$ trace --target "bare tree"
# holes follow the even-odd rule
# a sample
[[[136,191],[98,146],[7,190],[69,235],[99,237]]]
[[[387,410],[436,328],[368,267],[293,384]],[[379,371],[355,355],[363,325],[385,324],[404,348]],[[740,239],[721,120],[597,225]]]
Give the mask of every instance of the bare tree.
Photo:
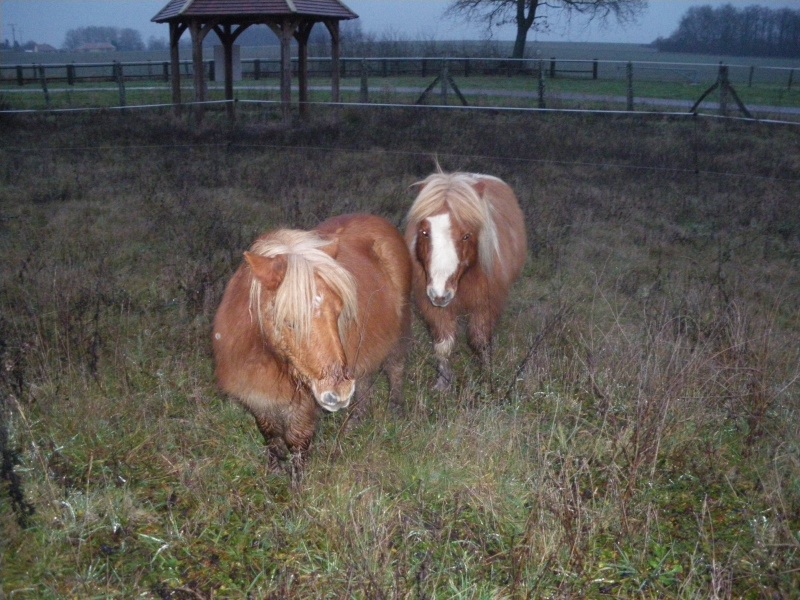
[[[548,14],[565,13],[569,16],[579,14],[587,16],[591,19],[605,20],[613,16],[620,24],[634,21],[647,5],[647,0],[454,0],[449,6],[445,14],[458,17],[470,22],[484,22],[491,33],[492,28],[514,23],[516,27],[516,38],[511,58],[523,58],[528,33],[531,29],[546,30]]]

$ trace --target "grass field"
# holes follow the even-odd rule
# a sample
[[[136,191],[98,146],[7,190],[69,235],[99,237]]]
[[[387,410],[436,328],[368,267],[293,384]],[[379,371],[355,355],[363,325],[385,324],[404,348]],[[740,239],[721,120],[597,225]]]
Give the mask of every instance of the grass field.
[[[0,311],[2,480],[0,486],[0,596],[11,598],[738,598],[791,598],[800,587],[800,205],[800,164],[796,127],[712,120],[567,115],[340,109],[288,127],[245,112],[234,128],[212,111],[197,130],[167,114],[0,115],[0,245]],[[415,322],[402,417],[389,410],[381,387],[365,421],[346,432],[344,414],[324,416],[302,490],[292,494],[286,479],[266,473],[262,441],[250,416],[215,390],[209,327],[225,284],[255,236],[278,225],[310,227],[330,215],[359,211],[379,214],[399,225],[414,196],[410,185],[430,173],[435,155],[445,168],[492,173],[512,184],[524,206],[530,254],[498,332],[493,372],[481,374],[466,346],[457,346],[455,388],[448,394],[433,393],[433,352],[424,326]]]

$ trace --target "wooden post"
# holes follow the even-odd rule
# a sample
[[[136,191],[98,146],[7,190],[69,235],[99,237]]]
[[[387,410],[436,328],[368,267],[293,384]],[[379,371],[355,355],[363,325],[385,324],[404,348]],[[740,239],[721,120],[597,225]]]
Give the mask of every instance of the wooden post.
[[[538,80],[538,106],[541,110],[546,108],[545,97],[545,88],[544,65],[544,61],[539,59]]]
[[[233,87],[233,47],[236,36],[233,32],[231,24],[224,24],[221,29],[217,29],[216,32],[223,45],[224,75],[224,89],[227,115],[231,124],[235,123],[235,113]]]
[[[291,120],[291,79],[292,75],[291,68],[291,42],[294,26],[288,18],[281,23],[280,31],[281,51],[281,85],[280,83],[282,117],[283,121],[288,124]]]
[[[170,53],[172,98],[175,114],[179,116],[181,112],[180,64],[179,55],[179,40],[184,30],[179,28],[176,23],[170,23]],[[165,76],[166,74],[166,64],[165,66]]]
[[[298,44],[298,76],[299,98],[299,109],[300,115],[303,119],[308,116],[308,104],[309,100],[308,83],[308,40],[313,24],[304,23],[298,29],[294,36]]]
[[[553,79],[556,77],[556,61],[555,57],[551,57],[550,64],[550,78]]]
[[[114,73],[114,77],[116,81],[118,86],[119,96],[119,106],[126,106],[126,93],[124,83],[123,68],[122,64],[118,61],[114,61],[114,65],[113,67]]]
[[[754,75],[755,66],[751,66],[749,70],[748,85],[749,88],[752,88],[752,86]]]
[[[162,63],[162,75],[163,81],[167,82],[169,81],[170,73],[169,63],[165,61],[165,62]]]
[[[38,67],[39,76],[45,100],[46,108],[50,109],[51,105],[50,98],[45,72],[44,66],[40,65]]]
[[[789,74],[787,91],[791,91],[792,85],[793,85],[793,81],[794,69],[791,69]]]
[[[447,105],[448,97],[448,68],[447,61],[443,60],[442,62],[441,79],[441,105]]]
[[[68,64],[67,67],[67,81],[70,86],[74,85],[75,81],[75,68],[74,64]]]
[[[344,63],[341,59],[341,45],[340,24],[338,20],[335,20],[325,23],[331,36],[331,93],[332,101],[336,103],[340,102],[340,92],[342,71],[344,67]]]
[[[592,77],[593,81],[598,79],[598,59],[594,58],[596,59],[593,59],[592,68]]]
[[[260,78],[261,72],[261,68],[260,70],[261,63],[259,59],[255,59],[254,62],[254,80],[259,80]]]
[[[368,67],[366,59],[362,58],[361,63],[361,72],[360,76],[361,80],[360,85],[360,97],[359,99],[362,104],[365,104],[369,102],[368,86]]]
[[[16,67],[17,84],[20,86],[24,86],[24,81],[23,70],[22,66],[18,65]]]
[[[724,116],[728,115],[729,75],[728,67],[720,63],[718,79],[719,83],[719,113]]]
[[[626,66],[627,80],[627,111],[634,111],[633,77],[633,64],[629,61]]]

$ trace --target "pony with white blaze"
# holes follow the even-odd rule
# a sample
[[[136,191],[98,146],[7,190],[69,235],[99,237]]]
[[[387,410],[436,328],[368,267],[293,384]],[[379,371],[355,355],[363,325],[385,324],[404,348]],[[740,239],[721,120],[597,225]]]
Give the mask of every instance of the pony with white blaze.
[[[275,471],[283,470],[283,461],[288,459],[293,484],[299,483],[321,410],[332,412],[349,407],[360,378],[371,378],[382,366],[390,382],[390,400],[398,406],[401,401],[406,348],[410,332],[411,261],[404,239],[392,223],[372,215],[349,215],[330,219],[311,231],[283,229],[270,232],[256,240],[228,284],[214,321],[213,347],[218,385],[251,412],[267,444],[269,466]]]
[[[421,188],[406,218],[405,238],[411,254],[413,267],[412,292],[416,304],[432,336],[438,363],[436,389],[446,390],[454,377],[449,364],[449,356],[455,343],[459,318],[466,318],[469,343],[479,355],[484,368],[490,367],[492,338],[496,326],[503,312],[511,286],[520,277],[527,255],[525,219],[513,190],[500,179],[492,176],[457,172],[448,174],[439,170],[417,184]]]

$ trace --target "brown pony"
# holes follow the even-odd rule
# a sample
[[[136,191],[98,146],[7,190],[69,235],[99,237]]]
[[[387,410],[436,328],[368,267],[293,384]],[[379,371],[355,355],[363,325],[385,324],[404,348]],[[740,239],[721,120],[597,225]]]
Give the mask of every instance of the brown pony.
[[[257,239],[229,283],[215,318],[212,340],[218,385],[251,412],[266,442],[269,464],[273,471],[279,470],[288,455],[293,486],[299,483],[321,409],[332,412],[349,406],[358,379],[376,372],[383,365],[390,384],[390,399],[397,405],[401,400],[406,347],[410,326],[411,263],[403,238],[393,225],[377,216],[351,215],[329,219],[312,231],[276,230]]]
[[[463,173],[447,174],[439,170],[417,184],[422,187],[408,214],[405,237],[412,256],[413,270],[413,293],[416,304],[431,333],[438,362],[437,390],[447,390],[452,380],[449,357],[455,342],[459,317],[467,317],[469,343],[478,353],[485,368],[490,367],[493,331],[502,313],[511,286],[521,273],[527,254],[525,219],[512,189],[500,179],[491,176]]]

